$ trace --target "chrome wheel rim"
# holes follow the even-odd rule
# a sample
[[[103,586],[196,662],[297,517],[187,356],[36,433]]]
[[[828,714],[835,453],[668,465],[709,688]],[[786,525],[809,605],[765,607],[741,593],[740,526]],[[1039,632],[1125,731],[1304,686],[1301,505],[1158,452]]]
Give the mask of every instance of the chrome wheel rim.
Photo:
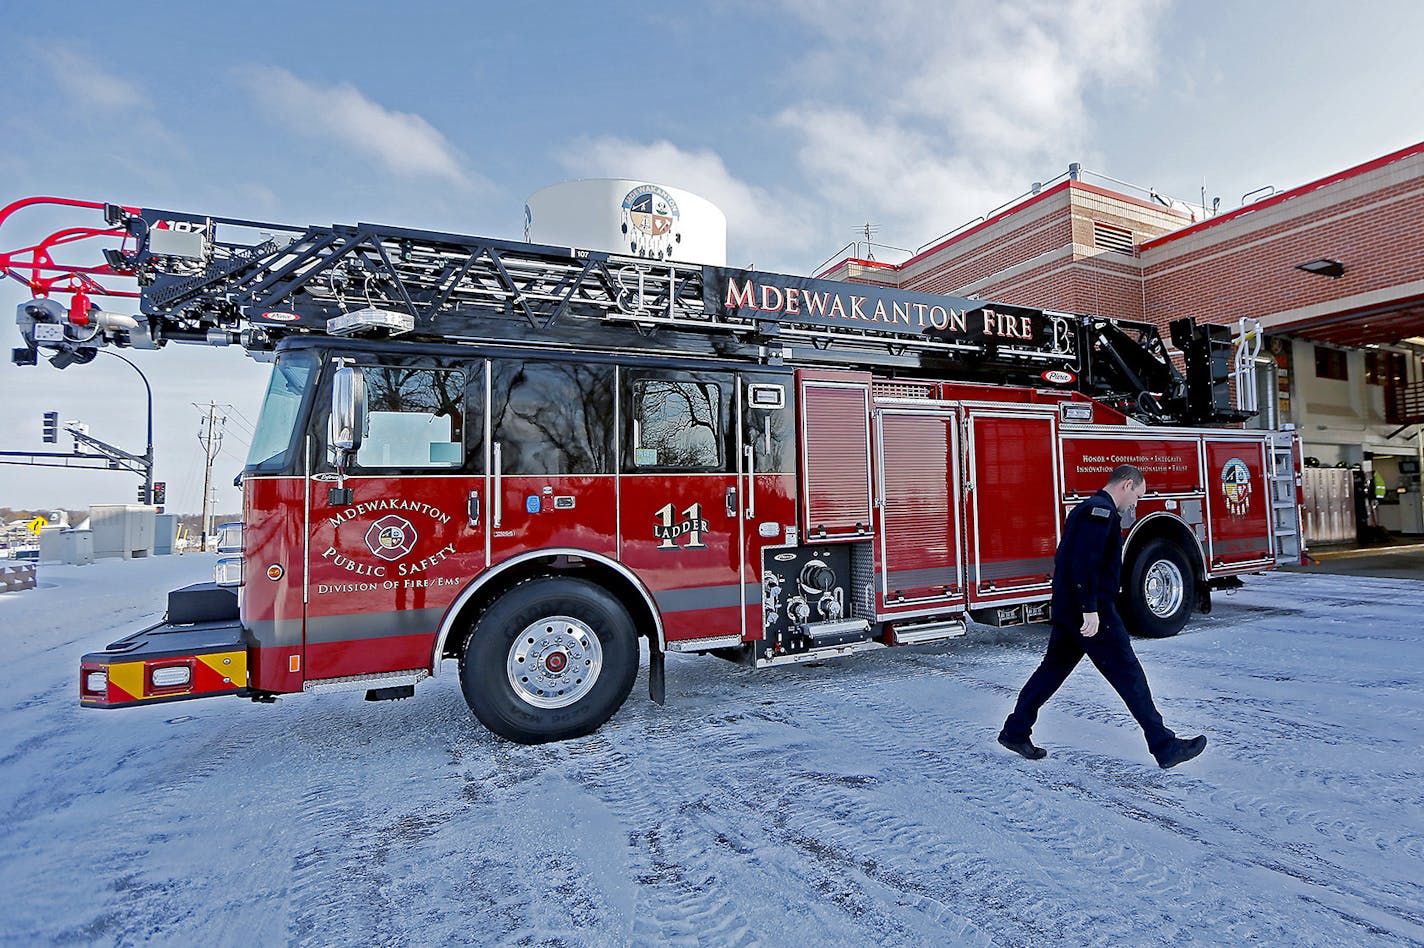
[[[1168,560],[1158,560],[1148,570],[1145,577],[1145,600],[1149,609],[1155,616],[1165,618],[1177,612],[1183,601],[1185,594],[1185,582],[1182,573],[1174,563]]]
[[[544,709],[557,709],[572,705],[587,695],[596,683],[602,667],[603,653],[598,637],[587,624],[570,616],[549,616],[530,624],[513,640],[507,659],[508,678],[516,696],[529,705]]]

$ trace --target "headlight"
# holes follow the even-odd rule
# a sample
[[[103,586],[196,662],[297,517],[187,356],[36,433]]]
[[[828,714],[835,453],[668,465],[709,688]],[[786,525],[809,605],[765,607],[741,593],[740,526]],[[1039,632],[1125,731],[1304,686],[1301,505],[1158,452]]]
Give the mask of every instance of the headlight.
[[[107,691],[107,671],[91,671],[85,675],[84,682],[85,692],[93,694],[105,694]]]
[[[215,567],[215,583],[219,586],[232,587],[242,585],[242,578],[243,558],[239,556],[223,556],[218,558]]]
[[[229,522],[219,525],[217,535],[217,553],[243,553],[244,535],[244,524],[240,522]]]
[[[185,666],[166,666],[153,669],[151,676],[151,683],[154,688],[172,688],[187,685],[191,680],[191,669]]]

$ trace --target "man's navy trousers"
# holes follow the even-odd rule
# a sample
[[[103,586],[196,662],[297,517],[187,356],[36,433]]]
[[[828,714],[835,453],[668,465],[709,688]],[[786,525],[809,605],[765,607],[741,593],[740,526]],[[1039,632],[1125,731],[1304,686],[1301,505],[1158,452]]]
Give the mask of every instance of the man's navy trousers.
[[[1003,731],[1007,739],[1028,741],[1040,709],[1061,686],[1085,654],[1116,691],[1143,730],[1150,752],[1156,753],[1166,747],[1176,735],[1165,725],[1153,701],[1145,674],[1131,647],[1128,635],[1114,606],[1099,602],[1099,631],[1091,638],[1083,637],[1077,627],[1054,621],[1045,656],[1022,690],[1014,710],[1006,720]]]

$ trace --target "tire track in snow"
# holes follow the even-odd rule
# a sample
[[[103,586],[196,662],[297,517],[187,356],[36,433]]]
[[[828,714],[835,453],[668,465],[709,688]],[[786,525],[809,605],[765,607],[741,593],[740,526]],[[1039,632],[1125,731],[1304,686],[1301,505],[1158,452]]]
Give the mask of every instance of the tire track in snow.
[[[617,920],[590,859],[594,854],[581,852],[562,837],[557,820],[566,814],[550,813],[548,820],[540,818],[549,779],[564,780],[571,763],[566,745],[518,746],[482,733],[449,745],[449,758],[462,783],[458,807],[446,822],[454,827],[457,850],[449,856],[447,874],[460,879],[455,892],[466,913],[458,929],[447,933],[445,941],[474,939],[482,943],[557,945],[619,944],[608,932],[618,929]],[[481,826],[476,845],[466,848],[462,828],[471,825]],[[491,814],[533,814],[513,822],[489,819]]]
[[[727,888],[713,867],[713,841],[690,834],[678,807],[664,797],[660,777],[646,769],[645,748],[640,748],[638,765],[601,733],[570,744],[570,761],[575,781],[610,809],[626,829],[639,887],[632,939],[637,944],[689,944],[754,945],[751,926],[738,907],[743,893]],[[686,736],[665,728],[666,735],[680,741]],[[692,753],[682,763],[694,767]],[[643,736],[658,740],[655,732]]]
[[[1193,829],[1186,820],[1174,820],[1143,808],[1138,800],[1104,797],[1101,789],[1089,790],[1079,785],[1077,792],[1088,804],[1106,804],[1128,817],[1154,824],[1216,850],[1215,858],[1279,873],[1365,905],[1408,924],[1420,925],[1420,915],[1414,905],[1420,904],[1420,886],[1393,887],[1399,901],[1391,903],[1363,888],[1333,880],[1349,880],[1355,875],[1312,853],[1306,853],[1310,866],[1279,860],[1259,860],[1237,857]],[[836,691],[846,705],[858,705],[899,734],[896,747],[916,747],[926,726],[933,730],[933,722],[921,722],[909,727],[897,719],[898,707],[874,707],[873,689],[850,688],[832,680],[821,685]],[[1099,757],[1095,773],[1113,789],[1136,795],[1146,786],[1165,791],[1169,780],[1178,788],[1186,774],[1164,774],[1154,770],[1137,770],[1122,766],[1121,760]],[[916,749],[917,758],[932,760],[926,771],[939,781],[953,787],[957,794],[973,798],[976,791],[984,788],[980,780],[963,781],[964,760],[961,756],[945,757],[921,746]],[[1227,820],[1226,828],[1248,841],[1268,854],[1276,848],[1278,841]],[[819,719],[820,726],[841,731],[848,741],[856,732],[844,728],[838,715]],[[1070,861],[1083,850],[1078,840],[1060,848],[1063,858]],[[1211,824],[1221,819],[1219,814],[1189,813],[1193,823]],[[946,731],[952,734],[962,733],[961,726],[971,731],[984,728],[976,723],[954,722]],[[995,818],[1015,824],[1012,811],[992,811]],[[983,757],[979,746],[965,746],[960,752]],[[1187,778],[1197,785],[1191,790],[1210,791],[1213,786]],[[1240,804],[1239,796],[1229,790],[1215,790]],[[1045,828],[1035,823],[1031,832],[1040,837]],[[1188,898],[1189,892],[1172,892],[1179,901]],[[1211,901],[1201,909],[1210,912],[1217,901]],[[1359,932],[1342,931],[1339,937],[1348,937]],[[984,745],[992,741],[990,734],[985,734]],[[1242,937],[1261,933],[1242,931]],[[1182,801],[1172,801],[1171,806],[1183,806]],[[1339,918],[1350,919],[1348,911]],[[1051,827],[1055,834],[1063,827]],[[1282,937],[1289,937],[1289,932],[1281,931]],[[1320,828],[1330,826],[1322,821]],[[1253,813],[1253,817],[1266,815]]]

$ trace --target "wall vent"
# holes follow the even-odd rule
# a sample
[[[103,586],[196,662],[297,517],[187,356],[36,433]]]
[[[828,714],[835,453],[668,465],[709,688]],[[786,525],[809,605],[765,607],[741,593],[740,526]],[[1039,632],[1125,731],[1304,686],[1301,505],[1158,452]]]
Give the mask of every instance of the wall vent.
[[[1096,249],[1127,254],[1132,254],[1134,250],[1134,236],[1132,230],[1094,221],[1093,226],[1094,245]]]

